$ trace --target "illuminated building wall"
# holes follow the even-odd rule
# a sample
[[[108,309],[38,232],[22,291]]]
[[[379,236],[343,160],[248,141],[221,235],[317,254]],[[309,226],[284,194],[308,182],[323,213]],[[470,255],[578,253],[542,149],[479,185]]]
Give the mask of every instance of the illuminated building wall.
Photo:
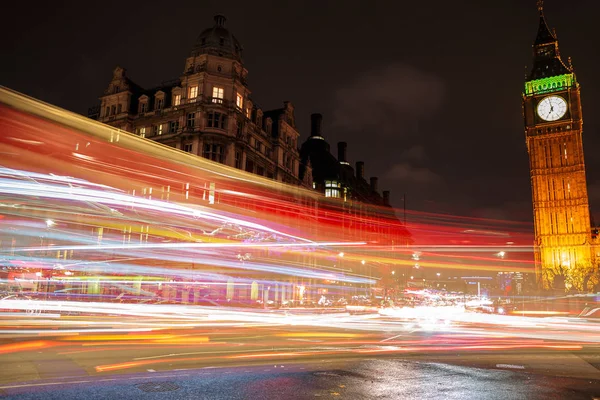
[[[304,176],[303,182],[298,179],[300,164],[298,146],[299,133],[296,128],[293,104],[286,101],[280,109],[264,111],[253,102],[247,82],[248,71],[243,65],[241,44],[225,26],[225,17],[217,14],[214,26],[203,31],[198,37],[189,57],[185,61],[184,71],[180,78],[165,82],[161,86],[147,90],[134,83],[123,68],[117,67],[113,72],[113,76],[101,100],[100,108],[90,111],[90,117],[121,129],[184,151],[242,170],[282,182],[310,187],[312,183],[310,173]]]
[[[380,194],[378,190],[378,177],[372,177],[367,181],[364,176],[365,164],[360,161],[356,163],[356,171],[351,165],[347,157],[347,142],[337,143],[337,157],[331,153],[329,144],[322,133],[322,114],[311,114],[311,135],[302,145],[300,152],[301,166],[310,165],[312,169],[313,188],[325,196],[318,202],[321,210],[337,210],[339,214],[338,223],[343,233],[342,240],[361,240],[382,251],[372,251],[370,255],[381,256],[406,247],[413,241],[404,224],[396,215],[390,204],[390,191],[384,191]],[[380,263],[375,266],[371,263],[350,263],[345,260],[340,260],[340,264],[360,274],[381,278],[391,274],[392,264]],[[308,171],[301,168],[300,179]],[[390,284],[380,281],[380,286]]]
[[[541,2],[539,2],[540,20],[539,29],[533,48],[533,67],[526,80],[523,101],[526,141],[530,162],[536,253],[536,274],[540,288],[571,289],[586,291],[590,288],[594,267],[590,218],[586,180],[582,135],[583,126],[580,89],[571,63],[565,64],[560,56],[557,38],[547,27]]]

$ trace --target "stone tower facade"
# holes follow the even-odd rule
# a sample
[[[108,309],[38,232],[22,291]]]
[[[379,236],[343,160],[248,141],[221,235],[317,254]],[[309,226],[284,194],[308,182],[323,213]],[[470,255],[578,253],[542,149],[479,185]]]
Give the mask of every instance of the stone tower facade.
[[[536,275],[539,288],[588,291],[594,283],[596,271],[587,189],[582,135],[583,125],[580,89],[570,59],[565,63],[560,55],[557,37],[547,26],[544,15],[542,2],[538,0],[539,18],[539,28],[533,47],[533,67],[526,78],[523,101],[526,141],[529,156],[534,217]]]

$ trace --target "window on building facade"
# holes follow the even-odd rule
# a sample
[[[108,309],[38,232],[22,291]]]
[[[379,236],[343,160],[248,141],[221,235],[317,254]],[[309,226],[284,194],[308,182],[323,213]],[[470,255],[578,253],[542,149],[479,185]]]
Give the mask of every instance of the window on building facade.
[[[246,118],[250,119],[251,117],[251,109],[252,108],[248,107],[246,109],[245,116],[246,114]]]
[[[242,109],[243,105],[243,96],[239,93],[237,93],[236,100],[236,105],[238,109]]]
[[[170,121],[169,126],[169,132],[172,133],[176,133],[179,127],[179,121],[175,120],[177,121]]]
[[[198,95],[198,86],[194,85],[196,86],[191,86],[189,89],[189,98],[192,99],[196,98]]]
[[[262,152],[262,144],[261,142],[257,140],[255,144],[255,148],[258,152]]]
[[[146,131],[146,127],[142,127],[140,128],[139,129],[139,133],[140,137],[145,138]]]
[[[214,103],[221,104],[223,103],[224,95],[224,89],[221,87],[214,86],[213,89],[212,102]]]
[[[163,108],[164,100],[162,98],[158,98],[157,100],[156,98],[156,104],[155,109],[157,110],[161,110]]]
[[[237,124],[237,132],[236,132],[238,136],[241,136],[243,131],[243,125],[241,121],[238,121]]]
[[[175,94],[173,97],[173,106],[179,106],[181,102],[181,95],[179,94]]]
[[[117,106],[113,105],[111,107],[111,115],[115,115],[116,113],[116,107]]]
[[[235,152],[235,168],[240,169],[241,169],[241,160],[242,156],[241,152],[237,151],[239,152]]]
[[[223,163],[224,157],[224,149],[222,145],[216,144],[205,144],[204,146],[203,157],[221,163]]]
[[[341,197],[341,193],[340,189],[342,184],[336,181],[332,181],[326,180],[325,183],[325,196],[328,197],[339,198]]]
[[[118,104],[117,107],[117,114],[120,114],[122,111],[122,104]],[[565,153],[566,155],[566,151],[565,149]]]
[[[216,112],[209,112],[207,116],[207,127],[212,128],[214,128],[225,129],[226,117],[224,114]]]
[[[262,176],[264,176],[264,171],[265,173],[264,167],[260,166],[257,166],[257,169],[256,174]]]
[[[254,171],[254,162],[251,160],[247,160],[246,163],[245,171],[253,173]]]
[[[147,112],[147,103],[145,102],[141,102],[140,105],[139,111],[140,113],[144,113]]]
[[[110,108],[111,107],[107,106],[105,112],[105,117],[110,115]]]
[[[187,127],[192,128],[195,126],[195,113],[189,113],[187,114],[186,125]]]
[[[184,143],[183,150],[186,152],[191,153],[193,149],[193,144],[191,143],[186,143],[185,145]]]

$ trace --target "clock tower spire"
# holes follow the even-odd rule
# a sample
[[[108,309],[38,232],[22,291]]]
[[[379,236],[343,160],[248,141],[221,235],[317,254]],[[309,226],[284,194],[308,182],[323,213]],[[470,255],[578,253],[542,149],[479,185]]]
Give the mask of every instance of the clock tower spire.
[[[527,149],[529,154],[534,220],[536,274],[539,287],[545,289],[571,289],[588,291],[584,286],[585,278],[592,269],[591,229],[582,138],[583,125],[580,92],[580,87],[571,66],[561,60],[556,34],[549,29],[544,14],[543,0],[538,0],[539,22],[538,32],[533,45],[533,66],[526,80],[523,96],[523,108]]]

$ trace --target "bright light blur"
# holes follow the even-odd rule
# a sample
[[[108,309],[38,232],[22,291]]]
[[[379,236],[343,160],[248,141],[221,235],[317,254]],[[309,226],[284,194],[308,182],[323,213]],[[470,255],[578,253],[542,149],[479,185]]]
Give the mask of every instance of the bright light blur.
[[[600,343],[598,296],[594,295],[540,297],[530,291],[533,266],[530,226],[510,221],[492,221],[407,211],[406,227],[392,209],[328,198],[315,192],[259,177],[182,152],[1,89],[0,94],[0,336],[0,354],[16,354],[28,360],[42,353],[59,360],[66,357],[91,373],[206,366],[213,364],[349,356],[496,351],[500,353],[513,350],[574,351]]]

